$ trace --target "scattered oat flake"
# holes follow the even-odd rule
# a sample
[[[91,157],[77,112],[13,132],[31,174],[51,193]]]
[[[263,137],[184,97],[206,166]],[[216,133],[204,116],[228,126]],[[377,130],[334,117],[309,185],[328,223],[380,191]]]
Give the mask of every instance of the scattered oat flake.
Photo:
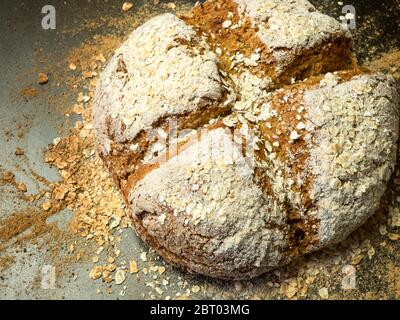
[[[24,192],[28,191],[27,190],[27,188],[25,184],[23,183],[19,183],[17,187],[19,191]]]
[[[193,293],[198,293],[200,290],[201,289],[200,286],[196,285],[194,286],[193,286],[191,290],[192,290]]]
[[[125,278],[125,271],[123,270],[118,270],[115,275],[115,283],[118,285],[122,284],[125,280],[126,276]]]
[[[356,255],[358,256],[353,257],[351,261],[352,266],[353,265],[357,265],[362,261],[363,257],[362,255]]]
[[[89,276],[90,278],[94,280],[99,279],[102,275],[103,271],[103,267],[101,266],[96,266],[90,271]]]
[[[90,101],[91,97],[86,95],[84,96],[83,97],[83,102],[88,103],[86,102]]]
[[[74,63],[70,63],[69,65],[69,69],[74,71],[75,69],[76,71],[77,67]]]
[[[124,11],[128,11],[133,7],[133,3],[129,2],[124,2],[122,6],[122,10]]]
[[[88,70],[84,71],[83,70],[82,74],[84,78],[84,79],[91,78],[94,76],[93,72],[91,71],[86,71]]]
[[[294,286],[289,286],[286,291],[286,296],[290,299],[294,297],[297,293],[298,292],[298,288]]]
[[[16,148],[15,155],[17,156],[21,156],[25,154],[24,150],[20,148]]]
[[[322,287],[324,288],[319,289],[318,294],[319,292],[320,297],[323,299],[328,299],[329,297],[329,293],[327,288],[326,287]]]
[[[164,294],[163,293],[163,290],[158,287],[156,287],[154,288],[156,292],[160,295]]]
[[[101,254],[104,249],[104,248],[105,247],[101,246],[97,249],[96,253],[99,254]]]
[[[116,270],[117,268],[115,264],[111,264],[107,265],[105,269],[110,272],[112,272]]]
[[[115,219],[111,221],[110,224],[110,229],[113,229],[119,226],[121,221],[120,219]]]
[[[167,3],[167,8],[174,10],[176,8],[176,4],[172,2],[168,2],[170,3]]]
[[[61,138],[59,137],[58,137],[53,140],[53,144],[56,146],[61,142]]]
[[[368,255],[369,259],[370,259],[374,256],[375,252],[375,250],[372,246],[368,249],[368,253],[367,251]]]
[[[107,260],[108,264],[109,262],[110,264],[115,262],[115,259],[113,257],[109,257]]]
[[[385,236],[388,232],[387,233],[387,229],[386,225],[380,225],[379,228],[379,233],[383,236]]]
[[[50,209],[52,206],[51,202],[49,201],[44,203],[43,204],[42,206],[43,210],[47,211],[50,210]]]
[[[5,171],[3,174],[3,180],[7,182],[11,182],[14,178],[14,174],[13,173],[9,171]]]
[[[400,239],[400,235],[398,234],[392,233],[388,233],[388,236],[390,240],[395,241],[399,240]]]
[[[75,248],[73,244],[70,244],[68,247],[68,252],[73,253],[75,249]]]
[[[42,85],[47,83],[49,79],[47,75],[48,74],[43,73],[39,73],[38,79],[38,83]]]
[[[103,54],[99,53],[101,54],[98,54],[95,58],[96,61],[99,61],[103,63],[107,61],[106,60]]]
[[[129,269],[131,274],[136,273],[140,272],[139,271],[139,270],[137,266],[137,262],[134,260],[133,260],[129,262]]]
[[[140,259],[145,262],[147,261],[147,253],[146,252],[142,252],[140,256]]]
[[[166,268],[162,266],[161,266],[158,268],[158,272],[161,274],[163,274],[166,270]]]

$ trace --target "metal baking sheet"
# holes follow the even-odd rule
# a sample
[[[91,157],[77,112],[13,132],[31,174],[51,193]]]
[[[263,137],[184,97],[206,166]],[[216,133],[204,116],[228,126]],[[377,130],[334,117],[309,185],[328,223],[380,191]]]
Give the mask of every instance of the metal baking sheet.
[[[48,1],[35,0],[23,2],[3,0],[0,5],[0,169],[13,171],[18,181],[23,181],[27,186],[28,194],[35,194],[44,186],[35,176],[40,176],[50,181],[60,180],[57,169],[52,168],[43,161],[43,150],[57,137],[64,136],[79,117],[65,117],[63,106],[73,105],[80,88],[74,89],[65,79],[70,77],[66,58],[71,51],[95,36],[113,36],[122,38],[133,28],[116,22],[125,20],[141,22],[158,13],[170,10],[165,4],[169,1],[162,1],[157,5],[153,5],[153,1],[134,1],[134,8],[126,13],[121,10],[121,1],[68,1],[53,0],[52,4],[56,10],[56,30],[44,30],[41,23],[43,18],[42,9]],[[262,293],[263,289],[275,285],[279,276],[279,271],[261,277],[245,284],[224,282],[187,274],[166,264],[169,285],[164,288],[162,295],[157,295],[149,284],[153,278],[144,274],[141,279],[129,278],[125,288],[94,281],[87,276],[93,264],[90,260],[66,265],[57,278],[55,287],[47,288],[40,284],[45,269],[51,262],[45,244],[37,243],[30,243],[7,248],[0,255],[12,255],[14,260],[10,266],[0,270],[0,299],[129,299],[180,298],[189,290],[188,298],[265,298]],[[355,37],[355,49],[360,62],[400,47],[399,27],[400,23],[400,10],[398,1],[356,1],[352,3],[356,10],[358,27],[352,31]],[[0,187],[0,219],[4,219],[13,212],[26,209],[29,204],[22,202],[12,186],[3,183]],[[147,247],[139,240],[133,231],[126,231],[121,245],[122,256],[139,258],[142,251],[148,251]],[[339,19],[343,5],[335,1],[314,1],[313,2],[321,11]],[[66,209],[52,218],[63,229],[73,214]],[[38,72],[46,72],[50,78],[49,83],[43,86],[37,84]],[[178,10],[188,8],[197,1],[175,1]],[[376,279],[366,276],[371,283],[364,286],[385,286],[384,282],[373,283]],[[17,146],[25,150],[25,156],[16,158],[15,153]],[[199,286],[205,289],[193,294],[192,287]],[[318,297],[316,290],[309,297]],[[154,254],[150,254],[152,259],[157,259]],[[369,268],[367,263],[363,268]]]

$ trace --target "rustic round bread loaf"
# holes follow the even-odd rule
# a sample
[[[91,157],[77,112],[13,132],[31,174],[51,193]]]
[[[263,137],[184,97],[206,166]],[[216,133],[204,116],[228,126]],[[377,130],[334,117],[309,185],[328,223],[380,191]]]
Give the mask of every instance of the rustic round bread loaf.
[[[248,279],[288,262],[302,255],[342,240],[363,223],[377,208],[395,164],[399,98],[393,79],[382,74],[372,74],[355,66],[350,33],[333,19],[320,13],[308,1],[248,0],[214,0],[196,6],[187,16],[178,17],[170,13],[157,16],[135,30],[117,51],[102,74],[95,97],[94,110],[94,126],[99,154],[125,197],[135,229],[142,238],[169,262],[190,271],[225,279]]]

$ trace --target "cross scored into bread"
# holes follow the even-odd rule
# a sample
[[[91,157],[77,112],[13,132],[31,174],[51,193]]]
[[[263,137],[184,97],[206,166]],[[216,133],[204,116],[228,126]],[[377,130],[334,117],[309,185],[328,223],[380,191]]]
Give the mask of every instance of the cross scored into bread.
[[[96,93],[94,108],[94,125],[99,154],[121,190],[127,203],[134,227],[140,237],[168,261],[189,271],[223,279],[248,279],[291,261],[299,256],[343,240],[376,211],[394,167],[398,134],[398,110],[399,98],[393,79],[382,74],[374,74],[357,67],[352,51],[352,36],[338,21],[317,11],[309,2],[302,0],[210,0],[194,7],[189,14],[179,17],[168,13],[153,18],[135,30],[117,51],[102,74]]]

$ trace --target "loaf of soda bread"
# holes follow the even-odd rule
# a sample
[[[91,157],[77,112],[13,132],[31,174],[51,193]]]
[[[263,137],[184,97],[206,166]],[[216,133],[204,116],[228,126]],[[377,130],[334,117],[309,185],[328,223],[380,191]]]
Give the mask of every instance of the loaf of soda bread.
[[[376,210],[394,168],[398,133],[398,117],[399,95],[393,79],[382,74],[374,74],[357,67],[352,51],[352,36],[339,22],[317,11],[309,2],[302,0],[210,0],[196,6],[185,17],[165,14],[153,18],[135,30],[117,51],[103,72],[96,92],[94,106],[94,126],[99,154],[125,198],[137,234],[170,263],[192,272],[224,279],[248,279],[289,262],[305,254],[340,241],[365,222]]]

